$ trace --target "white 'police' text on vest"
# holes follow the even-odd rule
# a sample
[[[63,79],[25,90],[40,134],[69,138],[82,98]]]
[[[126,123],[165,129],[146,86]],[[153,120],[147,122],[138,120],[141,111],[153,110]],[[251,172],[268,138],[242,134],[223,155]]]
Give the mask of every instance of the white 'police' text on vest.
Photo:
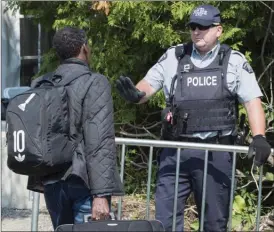
[[[187,86],[216,86],[217,84],[217,76],[207,76],[203,77],[187,77]]]

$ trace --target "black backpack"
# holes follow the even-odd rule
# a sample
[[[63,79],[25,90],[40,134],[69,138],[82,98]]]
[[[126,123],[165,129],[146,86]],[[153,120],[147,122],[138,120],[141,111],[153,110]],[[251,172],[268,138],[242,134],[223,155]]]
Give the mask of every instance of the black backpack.
[[[69,135],[69,120],[68,97],[66,87],[74,80],[80,76],[66,79],[56,83],[54,80],[63,78],[48,72],[42,79],[36,83],[34,87],[27,91],[14,97],[9,103],[6,118],[8,129],[7,133],[8,151],[8,155],[7,164],[10,169],[17,174],[28,175],[44,176],[62,171],[69,167],[72,161],[72,155],[76,147],[79,143],[83,136],[79,135],[78,141],[72,141]],[[88,74],[83,72],[83,75]]]

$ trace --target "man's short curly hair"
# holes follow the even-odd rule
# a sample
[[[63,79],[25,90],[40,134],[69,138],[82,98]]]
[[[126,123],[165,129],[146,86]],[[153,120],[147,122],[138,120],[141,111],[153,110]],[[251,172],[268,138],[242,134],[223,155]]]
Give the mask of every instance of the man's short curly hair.
[[[53,47],[56,51],[58,56],[63,60],[74,57],[78,56],[80,54],[80,50],[83,44],[85,44],[87,40],[86,39],[86,35],[85,31],[78,28],[70,27],[64,27],[56,32],[53,38]]]

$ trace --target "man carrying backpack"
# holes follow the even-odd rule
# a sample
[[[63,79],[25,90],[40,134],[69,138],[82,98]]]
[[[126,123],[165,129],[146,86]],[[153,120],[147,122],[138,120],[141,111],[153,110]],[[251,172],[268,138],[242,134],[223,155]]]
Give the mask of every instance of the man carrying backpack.
[[[17,107],[10,106],[10,111],[17,110],[22,112],[21,117],[31,109],[38,110],[44,106],[39,106],[42,91],[40,84],[62,86],[58,89],[61,100],[66,98],[68,103],[55,107],[55,111],[50,115],[53,103],[56,105],[56,98],[49,101],[55,92],[47,95],[43,100],[47,100],[46,111],[41,113],[41,118],[51,117],[50,125],[42,125],[41,134],[48,135],[42,130],[49,127],[52,134],[46,138],[48,147],[46,154],[52,154],[52,161],[58,159],[62,160],[56,167],[60,167],[60,171],[47,174],[29,175],[28,190],[43,192],[47,208],[51,217],[54,229],[59,225],[66,224],[83,223],[86,215],[92,214],[94,220],[105,219],[109,216],[111,195],[123,195],[122,185],[117,168],[116,161],[115,135],[113,117],[113,105],[110,84],[105,76],[90,71],[88,64],[90,53],[85,32],[76,28],[66,27],[57,31],[53,39],[53,45],[61,61],[59,67],[51,74],[47,74],[32,81],[32,92],[22,104],[16,103],[16,98],[12,101]],[[33,144],[37,144],[35,135],[31,135],[31,128],[16,130],[15,115],[9,112],[9,142],[9,154],[16,151],[17,155],[10,156],[8,164],[11,169],[16,170],[30,159],[26,152],[32,149],[27,147]],[[29,122],[37,120],[34,115],[22,120],[25,125]],[[32,169],[25,168],[17,172],[25,174]],[[46,86],[45,91],[56,89]],[[33,131],[41,125],[37,125],[33,125]],[[68,163],[63,166],[63,159]],[[60,149],[60,153],[52,151]],[[61,115],[63,120],[57,119]],[[24,131],[28,129],[28,133]]]

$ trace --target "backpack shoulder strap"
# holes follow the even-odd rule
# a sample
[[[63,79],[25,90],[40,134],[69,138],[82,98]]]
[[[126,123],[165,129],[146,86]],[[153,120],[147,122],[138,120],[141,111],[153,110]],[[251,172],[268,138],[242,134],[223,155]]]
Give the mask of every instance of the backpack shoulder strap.
[[[82,73],[79,75],[79,72],[76,71],[71,73],[70,74],[68,77],[64,78],[60,75],[59,75],[54,72],[50,72],[43,75],[34,80],[33,81],[31,85],[34,88],[36,88],[42,85],[42,84],[46,84],[54,86],[66,86],[76,79],[87,74],[93,75],[91,71],[87,71]]]
[[[54,84],[51,80],[51,79],[54,74],[54,72],[51,72],[47,73],[39,77],[32,82],[34,83],[31,83],[31,85],[33,88],[37,88],[37,87],[41,86],[41,85],[46,83],[50,85],[54,85]]]

